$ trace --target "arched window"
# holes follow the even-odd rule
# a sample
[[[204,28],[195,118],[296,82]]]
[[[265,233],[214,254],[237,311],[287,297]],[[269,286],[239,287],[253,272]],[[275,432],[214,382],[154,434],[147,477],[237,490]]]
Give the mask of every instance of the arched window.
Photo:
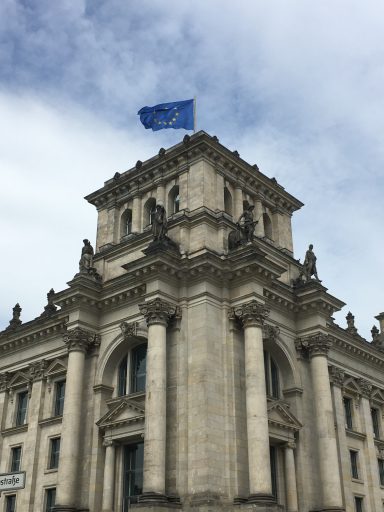
[[[230,215],[232,216],[232,197],[227,187],[224,187],[224,211]]]
[[[267,351],[264,351],[264,360],[265,372],[266,390],[267,396],[274,398],[280,398],[280,391],[279,372],[278,367],[273,359]]]
[[[172,215],[178,212],[179,212],[180,208],[179,186],[175,185],[176,186],[173,186],[169,193],[168,198],[168,215]]]
[[[145,391],[146,385],[146,364],[147,344],[142,344],[135,347],[126,355],[122,359],[118,367],[117,390],[117,396],[123,396],[132,393],[142,392]]]
[[[154,198],[149,198],[145,204],[144,209],[144,226],[148,226],[153,224],[153,222],[156,206],[156,199]]]
[[[270,239],[273,240],[272,225],[271,219],[267,213],[263,213],[263,219],[265,236]]]
[[[120,230],[120,236],[122,237],[132,233],[132,210],[128,209],[123,212],[123,213],[121,217]]]

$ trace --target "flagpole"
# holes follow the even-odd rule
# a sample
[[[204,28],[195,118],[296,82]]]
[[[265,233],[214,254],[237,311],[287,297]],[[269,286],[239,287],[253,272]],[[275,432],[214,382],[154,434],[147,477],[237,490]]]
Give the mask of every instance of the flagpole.
[[[196,133],[196,124],[197,120],[196,103],[196,97],[195,95],[193,102],[194,100],[193,106],[194,104],[194,111],[193,109],[194,115],[194,133]]]

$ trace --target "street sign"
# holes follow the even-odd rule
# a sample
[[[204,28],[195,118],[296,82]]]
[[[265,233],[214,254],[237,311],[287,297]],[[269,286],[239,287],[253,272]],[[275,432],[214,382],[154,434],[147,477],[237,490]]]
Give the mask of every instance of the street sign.
[[[3,474],[0,474],[0,492],[5,491],[23,489],[25,486],[26,471],[20,472],[15,472]]]

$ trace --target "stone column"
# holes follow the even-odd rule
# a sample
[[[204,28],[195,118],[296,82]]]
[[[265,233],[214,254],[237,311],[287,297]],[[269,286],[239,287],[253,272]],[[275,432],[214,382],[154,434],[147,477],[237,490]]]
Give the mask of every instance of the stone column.
[[[85,354],[88,348],[93,344],[99,344],[98,336],[78,327],[65,333],[63,337],[68,349],[68,363],[63,417],[62,424],[59,467],[58,472],[58,482],[54,512],[75,512],[77,503],[79,486],[78,477],[81,464],[81,427],[83,411],[82,395]]]
[[[132,214],[132,232],[134,233],[140,233],[142,228],[141,223],[142,214],[141,209],[142,205],[141,204],[141,197],[136,195],[133,199]]]
[[[144,455],[143,486],[143,495],[139,501],[143,502],[166,502],[165,489],[165,466],[166,444],[166,330],[169,319],[176,313],[176,306],[157,298],[139,305],[140,311],[146,319],[148,328],[147,364],[145,414]]]
[[[264,305],[254,300],[246,304],[234,308],[233,315],[242,322],[244,329],[245,351],[246,406],[249,474],[249,486],[250,494],[248,501],[252,503],[259,503],[274,502],[276,498],[272,496],[268,419],[264,359],[262,326],[265,319],[269,314],[269,309]]]
[[[258,221],[255,227],[255,236],[259,237],[263,237],[265,236],[264,227],[263,212],[263,208],[261,200],[258,197],[255,201],[255,208],[254,221]]]
[[[168,206],[169,205],[165,204],[165,188],[164,183],[160,183],[157,185],[156,196],[156,204],[161,204],[165,207],[166,211],[168,210]]]
[[[242,188],[238,186],[236,186],[234,196],[234,221],[237,222],[240,216],[243,212],[243,197]]]
[[[103,485],[102,512],[113,512],[114,508],[114,495],[115,473],[115,445],[112,439],[104,439],[103,445],[106,448],[105,453],[104,476]]]
[[[373,430],[373,426],[370,401],[372,390],[372,385],[364,379],[358,379],[358,383],[361,390],[361,407],[363,430],[366,435],[366,442],[364,447],[367,473],[367,482],[369,490],[369,495],[371,503],[371,510],[374,512],[378,512],[382,511],[382,502],[377,457]]]
[[[311,369],[313,392],[313,402],[315,411],[317,432],[318,452],[320,485],[322,492],[322,499],[321,510],[329,512],[343,510],[339,464],[335,430],[335,421],[333,410],[328,368],[328,362],[327,355],[332,343],[330,337],[322,333],[319,333],[308,337],[302,340],[302,344],[308,351],[311,362]]]
[[[296,479],[296,474],[294,456],[295,442],[287,442],[284,446],[284,471],[285,475],[286,497],[286,508],[287,512],[297,512],[298,510],[297,488]]]

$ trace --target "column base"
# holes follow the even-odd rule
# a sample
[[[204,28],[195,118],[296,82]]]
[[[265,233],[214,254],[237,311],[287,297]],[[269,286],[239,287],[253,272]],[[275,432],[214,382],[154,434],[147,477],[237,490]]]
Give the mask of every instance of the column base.
[[[343,507],[333,506],[335,507],[330,506],[332,507],[327,507],[314,510],[310,511],[313,512],[345,512],[345,508]]]
[[[56,512],[78,512],[78,511],[77,507],[70,506],[64,505],[60,505],[58,504],[53,507],[53,511]]]
[[[269,494],[259,493],[255,494],[252,494],[248,496],[247,502],[251,504],[270,505],[275,505],[276,503],[276,498],[273,496]]]
[[[161,493],[151,492],[146,492],[139,496],[136,504],[131,504],[132,509],[133,509],[137,512],[139,512],[141,508],[148,510],[150,507],[154,512],[159,506],[163,511],[168,508],[173,509],[181,507],[180,498],[177,496],[167,496]]]

